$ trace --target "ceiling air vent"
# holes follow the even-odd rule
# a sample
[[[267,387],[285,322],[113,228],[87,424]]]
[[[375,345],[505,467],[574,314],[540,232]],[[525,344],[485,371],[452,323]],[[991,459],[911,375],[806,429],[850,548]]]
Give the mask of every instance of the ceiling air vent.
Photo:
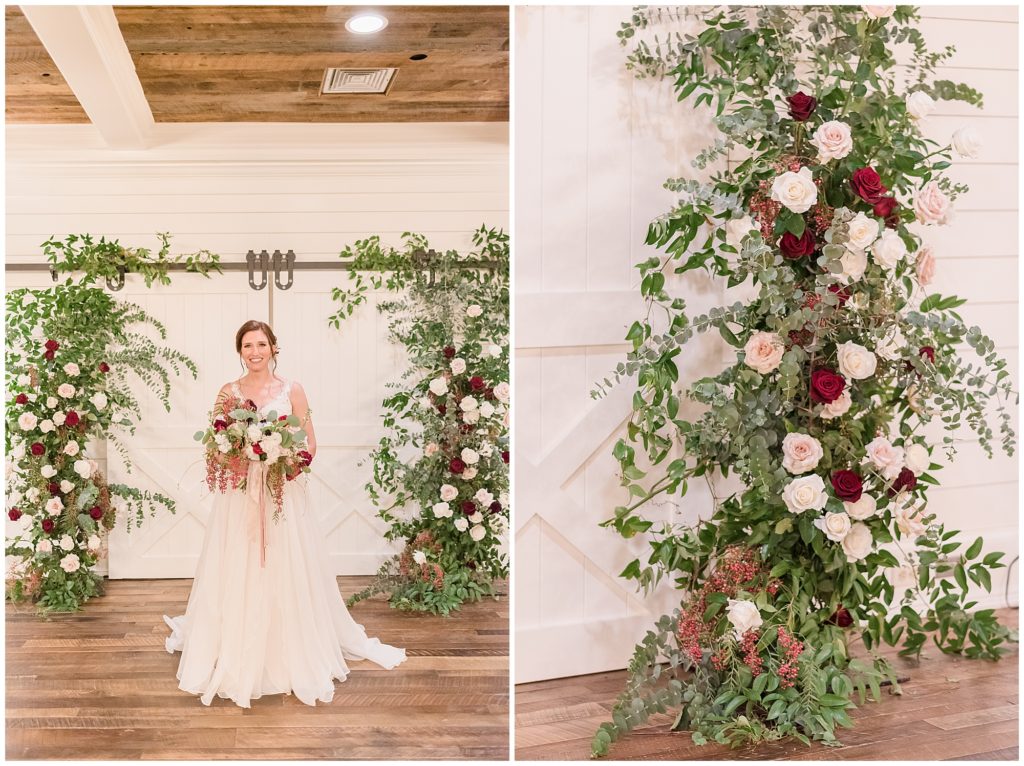
[[[398,70],[397,68],[356,69],[351,68],[328,68],[325,72],[321,94],[386,94],[391,85]]]

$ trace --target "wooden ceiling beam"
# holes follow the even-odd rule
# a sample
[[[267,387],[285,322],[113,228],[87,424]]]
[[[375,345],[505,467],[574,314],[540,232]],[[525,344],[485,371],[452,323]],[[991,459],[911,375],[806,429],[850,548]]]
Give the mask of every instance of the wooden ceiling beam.
[[[118,149],[141,149],[150,145],[155,122],[112,7],[108,6],[65,6],[23,5],[21,10],[65,79],[93,124],[110,147]]]

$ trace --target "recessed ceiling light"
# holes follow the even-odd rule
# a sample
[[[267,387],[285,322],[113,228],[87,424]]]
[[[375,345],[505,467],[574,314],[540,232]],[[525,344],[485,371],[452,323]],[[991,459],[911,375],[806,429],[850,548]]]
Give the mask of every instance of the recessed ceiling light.
[[[388,21],[384,16],[374,13],[364,13],[351,17],[345,24],[346,29],[356,34],[372,34],[381,31],[388,25]]]

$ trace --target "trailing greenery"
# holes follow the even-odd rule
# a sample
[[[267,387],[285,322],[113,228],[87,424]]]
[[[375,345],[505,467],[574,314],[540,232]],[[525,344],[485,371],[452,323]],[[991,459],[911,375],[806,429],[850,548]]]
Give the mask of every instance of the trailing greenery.
[[[743,159],[731,167],[717,163],[708,183],[671,178],[665,186],[681,195],[676,207],[650,224],[647,242],[664,252],[638,265],[647,313],[628,330],[633,349],[594,395],[630,380],[637,388],[625,437],[613,447],[629,499],[604,523],[625,537],[648,536],[652,550],[621,573],[648,590],[667,578],[681,591],[682,607],[663,618],[635,651],[628,686],[592,742],[595,756],[655,712],[680,708],[676,728],[691,730],[694,741],[734,745],[786,737],[836,743],[836,728],[852,725],[848,710],[895,678],[879,647],[901,645],[901,654],[918,657],[929,639],[942,651],[995,660],[1017,636],[998,623],[992,609],[976,610],[970,584],[987,590],[1004,554],[985,551],[980,537],[968,545],[926,510],[927,489],[937,483],[934,449],[955,453],[954,431],[967,425],[990,455],[995,441],[1010,455],[1015,443],[1007,404],[1018,399],[992,340],[957,314],[962,299],[927,293],[936,257],[910,222],[941,226],[965,188],[942,175],[957,154],[970,157],[976,138],[959,130],[946,146],[924,138],[919,127],[935,98],[981,104],[981,95],[967,86],[933,79],[935,68],[954,51],[928,52],[912,8],[863,10],[854,6],[771,6],[635,12],[618,36],[631,50],[627,65],[640,76],[670,78],[681,101],[707,108],[722,136],[693,162],[703,169],[733,151]],[[756,288],[756,297],[693,318],[673,292],[676,276],[695,270]],[[736,363],[679,391],[682,347],[698,334],[714,329],[737,351]],[[654,498],[683,497],[694,479],[709,484],[715,507],[695,524],[656,522],[643,515]],[[693,30],[644,39],[662,21],[685,17]],[[901,81],[892,50],[903,43],[912,49],[911,76]],[[718,484],[733,473],[744,489],[725,495]],[[942,446],[928,444],[927,425],[942,425]],[[680,415],[683,397],[700,406],[692,420]],[[848,644],[855,635],[864,645],[855,657]],[[963,344],[978,358],[960,355]]]
[[[453,250],[433,254],[425,237],[404,233],[402,248],[386,247],[377,236],[360,241],[340,254],[351,261],[350,286],[332,291],[341,308],[328,321],[337,328],[365,301],[370,289],[399,294],[377,306],[388,317],[390,338],[405,349],[409,366],[383,403],[385,435],[371,455],[374,476],[365,486],[381,517],[388,525],[387,540],[404,542],[403,552],[383,565],[373,586],[349,599],[351,605],[377,592],[389,593],[392,607],[445,615],[465,602],[495,593],[494,584],[508,576],[508,559],[499,548],[509,520],[508,475],[508,257],[508,237],[502,231],[482,228],[473,234],[474,250],[464,256]]]

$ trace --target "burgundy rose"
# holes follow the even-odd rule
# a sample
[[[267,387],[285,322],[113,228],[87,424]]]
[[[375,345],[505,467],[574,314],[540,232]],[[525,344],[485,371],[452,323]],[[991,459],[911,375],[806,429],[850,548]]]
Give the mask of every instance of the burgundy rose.
[[[287,421],[288,417],[287,415],[281,415],[280,417],[279,415],[278,421]]]
[[[828,622],[842,628],[850,627],[853,623],[853,619],[848,610],[844,606],[839,606],[835,612],[828,618],[827,622]]]
[[[933,365],[935,362],[935,349],[930,346],[924,346],[919,349],[919,356],[926,357]]]
[[[27,395],[23,393],[19,393],[15,398],[15,402],[20,405],[28,404],[28,399]]]
[[[466,469],[466,465],[461,459],[457,458],[452,458],[449,464],[449,472],[456,474],[460,474]]]
[[[447,346],[443,349],[443,353],[445,358],[450,359],[454,357],[456,352],[455,348],[451,346]]]
[[[105,373],[109,372],[110,368],[110,367],[106,362],[101,362],[98,366],[98,368],[101,372]]]
[[[464,423],[460,425],[460,433],[466,434],[470,433],[473,429],[473,424]]]
[[[252,449],[253,453],[257,455],[261,455],[265,454],[259,442],[252,444]]]
[[[892,197],[883,197],[874,204],[873,210],[874,214],[884,220],[886,227],[894,229],[898,227],[899,223],[899,214],[898,216],[899,203]]]
[[[844,306],[851,296],[847,287],[834,284],[828,287],[828,290],[836,295],[839,301],[839,306]]]
[[[788,231],[783,235],[779,242],[779,247],[784,257],[790,260],[794,260],[812,255],[817,246],[814,236],[809,228],[805,228],[802,236],[798,238]]]
[[[507,464],[509,463],[509,453],[506,449],[505,451],[502,451],[501,456],[504,463]]]
[[[471,515],[476,512],[477,508],[475,501],[471,500],[467,500],[462,502],[461,506],[462,512],[466,515]]]
[[[485,382],[482,377],[478,376],[474,376],[469,380],[472,391],[481,391],[486,387]]]
[[[787,97],[790,115],[795,121],[800,122],[806,121],[815,110],[817,103],[816,99],[800,91],[795,94]]]
[[[42,531],[49,533],[53,531],[54,527],[54,523],[52,519],[44,519],[41,523]]]
[[[90,517],[95,520],[100,520],[103,515],[103,511],[100,506],[93,506],[89,512]]]
[[[47,350],[43,355],[45,359],[49,360],[53,360],[55,355],[55,352],[51,350]]]
[[[59,483],[55,482],[48,482],[48,490],[52,496],[59,495],[61,491]]]
[[[861,477],[855,472],[850,470],[842,469],[832,473],[831,482],[835,493],[837,497],[845,501],[855,503],[860,499],[863,491],[863,485]]]
[[[499,501],[495,500],[490,504],[489,509],[491,513],[498,513],[502,511],[502,506]]]
[[[215,431],[219,432],[227,429],[228,425],[225,420],[221,419],[214,420],[213,426]]]
[[[484,392],[485,399],[490,400],[494,400],[495,398],[494,391],[493,387],[487,387]]]
[[[903,490],[911,491],[915,489],[917,485],[917,478],[910,468],[904,467],[888,491],[888,495],[892,496]]]
[[[43,444],[39,442],[34,442],[30,447],[31,453],[35,456],[42,456],[45,452],[45,448]]]
[[[79,424],[80,420],[80,417],[76,411],[71,410],[66,413],[65,420],[65,424],[68,426],[73,427]]]
[[[842,376],[826,368],[820,368],[813,371],[811,376],[810,395],[813,401],[826,404],[835,401],[844,392],[846,381]]]
[[[13,507],[8,511],[9,520],[16,521],[22,517],[22,513],[17,507]]]
[[[440,405],[437,405],[437,410],[439,414],[443,416],[446,414],[447,410],[446,405],[442,404],[438,404]]]
[[[864,167],[853,172],[850,183],[855,194],[870,204],[874,205],[880,201],[888,190],[875,170],[869,167]]]
[[[56,351],[60,347],[58,342],[51,339],[46,341],[45,345],[46,351]]]
[[[307,466],[311,464],[313,457],[311,453],[305,450],[301,450],[297,452],[297,454]]]

